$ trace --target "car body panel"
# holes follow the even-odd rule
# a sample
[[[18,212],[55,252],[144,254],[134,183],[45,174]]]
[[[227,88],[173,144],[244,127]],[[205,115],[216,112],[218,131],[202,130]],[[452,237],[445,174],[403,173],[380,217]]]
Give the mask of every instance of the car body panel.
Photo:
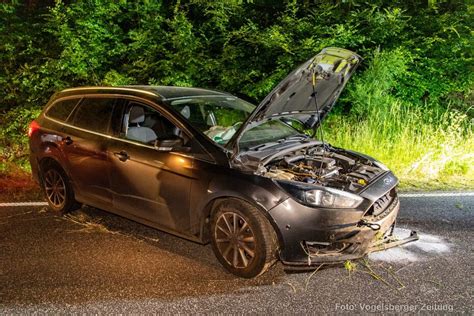
[[[328,113],[360,61],[361,57],[354,53],[348,50],[339,48],[325,48],[321,52],[298,67],[277,85],[264,99],[257,107],[252,115],[252,121],[267,119],[274,117],[287,116],[292,116],[298,113],[305,114],[316,114],[322,111],[321,115]],[[316,104],[313,102],[316,97]]]
[[[155,221],[170,229],[184,231],[189,230],[189,198],[193,174],[192,170],[193,158],[174,153],[160,152],[149,146],[143,146],[118,140],[111,139],[109,142],[108,155],[110,162],[110,188],[112,192],[114,208],[127,212],[151,221]],[[129,158],[123,162],[116,154],[121,152],[127,154]]]
[[[378,180],[374,184],[370,186],[365,188],[364,190],[360,192],[360,196],[370,200],[371,201],[375,201],[379,198],[384,195],[391,190],[394,186],[398,184],[398,180],[395,176],[391,171],[387,171],[379,176]]]
[[[191,230],[195,234],[202,230],[205,221],[209,216],[214,202],[224,198],[236,198],[258,207],[265,215],[273,226],[273,220],[268,215],[267,211],[288,198],[288,195],[283,191],[270,179],[240,172],[227,166],[223,166],[219,164],[214,164],[196,159],[194,169],[197,176],[192,185],[190,213],[192,218],[191,223],[195,225]],[[205,235],[203,241],[208,241]]]
[[[110,184],[108,176],[109,168],[109,161],[107,155],[107,137],[75,128],[76,127],[63,126],[61,130],[63,134],[61,141],[62,146],[59,147],[62,152],[65,159],[64,163],[67,169],[71,179],[74,179],[75,191],[80,192],[87,200],[98,201],[102,204],[111,206],[112,200],[112,196],[109,190]],[[73,143],[68,144],[68,140]]]

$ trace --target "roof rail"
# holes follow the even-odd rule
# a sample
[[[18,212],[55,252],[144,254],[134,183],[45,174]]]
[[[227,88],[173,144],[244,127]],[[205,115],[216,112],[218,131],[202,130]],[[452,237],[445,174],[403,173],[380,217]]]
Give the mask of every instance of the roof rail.
[[[84,87],[80,87],[68,88],[61,91],[59,92],[68,92],[84,90],[96,90],[100,89],[111,90],[116,90],[131,91],[143,93],[154,96],[161,96],[158,94],[148,90],[136,88],[132,88],[105,86],[88,86]]]

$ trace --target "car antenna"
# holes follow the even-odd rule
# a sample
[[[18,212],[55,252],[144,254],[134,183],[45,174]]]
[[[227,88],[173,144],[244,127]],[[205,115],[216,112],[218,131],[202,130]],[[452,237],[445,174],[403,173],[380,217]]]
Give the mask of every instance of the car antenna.
[[[320,109],[317,102],[317,93],[315,88],[316,86],[316,68],[315,66],[312,70],[312,92],[313,90],[312,97],[313,97],[317,113],[318,119],[318,127],[317,129],[314,125],[313,128],[313,133],[312,137],[314,137],[316,134],[318,128],[320,131],[321,140],[323,144],[323,150],[322,155],[324,159],[324,154],[326,153],[327,147],[326,149],[326,144],[324,141],[324,135],[323,126],[321,120],[321,116]],[[319,175],[323,174],[322,173],[322,168],[323,164],[321,161],[319,171]],[[312,65],[309,67],[313,67],[313,63]]]

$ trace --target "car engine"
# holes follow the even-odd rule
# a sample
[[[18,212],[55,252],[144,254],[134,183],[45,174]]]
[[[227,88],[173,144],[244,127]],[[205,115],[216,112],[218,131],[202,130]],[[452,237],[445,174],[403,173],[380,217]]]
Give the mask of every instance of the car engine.
[[[264,166],[259,168],[258,173],[263,176],[279,180],[287,180],[320,185],[339,189],[351,192],[358,192],[384,171],[378,167],[371,161],[344,151],[318,146],[285,154],[270,161]]]

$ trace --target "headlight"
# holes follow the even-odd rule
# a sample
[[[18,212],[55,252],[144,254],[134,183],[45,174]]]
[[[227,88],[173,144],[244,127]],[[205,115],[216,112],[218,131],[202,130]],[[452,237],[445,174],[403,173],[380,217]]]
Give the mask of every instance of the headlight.
[[[357,195],[351,193],[330,188],[310,186],[288,181],[277,181],[280,186],[291,195],[303,203],[309,206],[317,206],[327,208],[357,208],[363,200],[363,198]]]
[[[362,198],[356,195],[346,192],[327,188],[323,190],[318,189],[312,190],[304,191],[305,202],[312,205],[330,208],[354,208],[358,206],[363,200]]]

